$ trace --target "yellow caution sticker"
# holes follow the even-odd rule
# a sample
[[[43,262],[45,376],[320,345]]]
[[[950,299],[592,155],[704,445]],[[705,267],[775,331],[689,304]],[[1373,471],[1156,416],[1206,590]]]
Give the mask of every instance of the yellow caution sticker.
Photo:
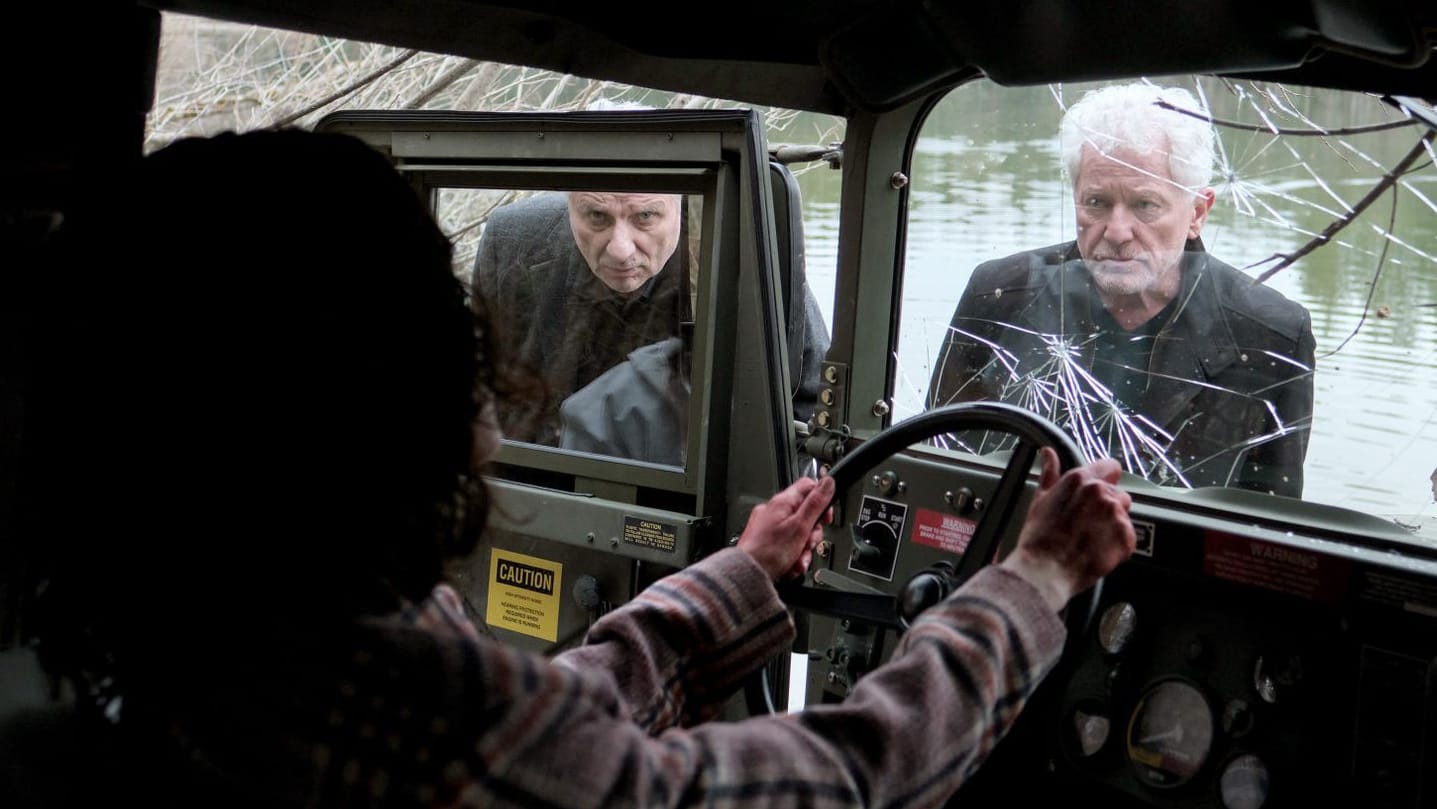
[[[490,627],[499,627],[549,641],[556,641],[560,603],[562,565],[548,560],[498,549],[491,549],[491,567],[486,609],[486,621]]]

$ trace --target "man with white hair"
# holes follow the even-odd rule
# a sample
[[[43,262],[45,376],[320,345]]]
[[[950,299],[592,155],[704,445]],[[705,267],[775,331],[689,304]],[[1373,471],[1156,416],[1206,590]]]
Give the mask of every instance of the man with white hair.
[[[989,261],[976,268],[959,302],[935,367],[927,401],[930,407],[966,400],[1007,400],[1035,410],[1065,426],[1094,457],[1111,453],[1130,471],[1168,485],[1230,486],[1299,497],[1312,411],[1315,343],[1306,309],[1207,253],[1199,236],[1216,198],[1210,182],[1215,136],[1201,104],[1185,89],[1134,83],[1092,90],[1068,110],[1059,126],[1064,169],[1072,184],[1077,226],[1076,240]],[[959,435],[959,445],[981,452],[1002,447],[992,435]]]

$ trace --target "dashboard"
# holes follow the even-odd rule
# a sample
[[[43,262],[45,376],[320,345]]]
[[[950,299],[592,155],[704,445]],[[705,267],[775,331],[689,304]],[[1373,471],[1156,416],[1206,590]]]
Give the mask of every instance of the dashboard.
[[[1138,552],[1103,581],[1084,615],[1069,615],[1069,649],[1029,702],[1011,733],[953,801],[954,806],[1025,805],[1082,795],[1107,805],[1231,809],[1324,805],[1427,807],[1437,805],[1437,740],[1423,735],[1437,717],[1437,549],[1419,544],[1399,527],[1356,512],[1235,490],[1168,491],[1131,479]],[[842,500],[810,578],[806,641],[810,654],[809,701],[836,701],[891,652],[912,603],[934,572],[957,569],[1003,471],[982,458],[945,459],[925,449],[895,453],[861,478]]]

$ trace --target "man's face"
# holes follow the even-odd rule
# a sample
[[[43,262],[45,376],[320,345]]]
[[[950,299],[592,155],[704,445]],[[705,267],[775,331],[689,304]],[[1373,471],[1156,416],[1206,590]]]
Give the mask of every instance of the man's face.
[[[1195,196],[1176,184],[1170,177],[1167,154],[1163,148],[1146,154],[1120,149],[1108,156],[1084,146],[1074,187],[1078,229],[1077,244],[1100,292],[1109,295],[1134,295],[1148,292],[1176,294],[1178,270],[1186,239],[1198,237],[1214,199],[1210,188]]]
[[[679,244],[681,195],[635,193],[625,194],[572,191],[569,195],[569,213],[571,228],[577,245],[593,273],[610,288],[621,293],[634,292],[663,268]]]

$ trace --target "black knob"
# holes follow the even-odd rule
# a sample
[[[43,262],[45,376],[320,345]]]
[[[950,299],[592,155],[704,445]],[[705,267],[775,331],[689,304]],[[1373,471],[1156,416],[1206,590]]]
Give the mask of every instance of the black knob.
[[[900,594],[898,607],[901,621],[906,625],[912,622],[925,610],[940,602],[951,592],[955,585],[952,566],[945,562],[941,562],[916,574],[906,582]]]

